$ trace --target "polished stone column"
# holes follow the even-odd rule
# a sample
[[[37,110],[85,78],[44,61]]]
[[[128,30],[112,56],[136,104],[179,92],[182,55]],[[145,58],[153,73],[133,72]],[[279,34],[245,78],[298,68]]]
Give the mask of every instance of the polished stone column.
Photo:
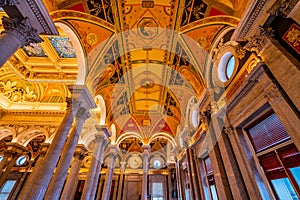
[[[121,165],[120,170],[120,177],[118,189],[118,195],[117,200],[122,200],[123,194],[122,195],[123,189],[123,184],[125,173],[126,168],[125,165],[126,167],[126,162],[120,162]]]
[[[63,192],[60,199],[62,200],[66,200],[73,199],[76,191],[76,187],[75,187],[78,180],[78,177],[82,161],[83,157],[84,159],[84,155],[87,151],[87,149],[83,146],[85,145],[77,145],[74,155],[73,160],[71,166],[70,172],[69,174],[63,190]]]
[[[109,141],[107,140],[106,139],[103,143],[103,144],[101,148],[100,158],[99,158],[97,166],[95,179],[93,183],[91,194],[92,197],[95,197],[97,188],[98,186],[99,178],[100,174],[103,161],[104,157],[105,147],[108,145]]]
[[[144,150],[143,155],[143,171],[142,188],[142,192],[141,196],[142,196],[141,200],[147,200],[148,188],[148,177],[149,163],[149,159],[150,149],[151,149],[150,145],[144,145],[142,146]]]
[[[74,102],[72,107],[72,99],[67,99],[68,104],[66,113],[64,118],[47,152],[43,162],[38,166],[33,173],[37,178],[31,183],[27,183],[30,185],[25,187],[30,189],[30,192],[28,192],[28,195],[20,197],[20,199],[30,199],[34,200],[43,199],[45,193],[54,171],[66,140],[74,119],[74,113],[77,113],[79,102]]]
[[[198,181],[197,173],[195,167],[194,154],[193,150],[189,148],[187,151],[188,161],[189,161],[190,175],[192,188],[192,192],[195,197],[195,199],[200,199],[200,189]]]
[[[114,170],[114,166],[117,153],[117,146],[113,145],[111,145],[109,146],[110,150],[110,156],[108,164],[107,172],[106,174],[104,186],[102,196],[102,200],[109,200],[110,196],[111,187],[113,175]]]
[[[39,175],[36,173],[34,173],[37,169],[39,165],[41,165],[48,149],[50,144],[46,143],[42,143],[44,144],[41,144],[41,147],[39,155],[35,164],[35,166],[32,171],[24,185],[19,196],[22,197],[23,197],[27,196],[30,190],[30,188],[29,188],[37,177]]]
[[[182,188],[181,179],[182,181],[181,177],[180,164],[180,163],[179,161],[176,161],[176,180],[178,192],[178,199],[182,199]]]
[[[15,164],[17,159],[26,149],[25,147],[17,143],[8,143],[8,145],[7,149],[5,153],[5,157],[9,158],[8,159],[8,163],[3,174],[1,175],[0,180],[0,189],[6,181],[7,177],[10,172],[10,171]]]
[[[98,182],[98,180],[97,175],[99,178],[99,171],[100,157],[103,153],[102,151],[104,143],[104,138],[103,134],[99,135],[96,135],[95,141],[96,143],[95,149],[92,155],[92,160],[90,165],[87,179],[85,182],[85,183],[81,199],[83,200],[87,200],[94,197],[92,194],[91,194],[94,188],[92,187],[96,187],[97,184],[94,185],[94,182]]]
[[[37,30],[32,27],[28,18],[21,18],[16,16],[12,18],[10,18],[3,16],[2,21],[5,31],[2,32],[0,36],[0,67],[4,65],[4,64],[18,49],[31,43],[37,43],[42,42],[42,40],[37,32]]]
[[[70,165],[75,151],[76,146],[78,143],[79,136],[82,129],[84,123],[86,119],[90,117],[89,109],[84,108],[80,107],[76,115],[75,125],[70,134],[64,147],[64,149],[61,155],[61,159],[60,159],[54,174],[52,178],[48,189],[45,196],[45,199],[59,199],[62,190],[68,171]]]

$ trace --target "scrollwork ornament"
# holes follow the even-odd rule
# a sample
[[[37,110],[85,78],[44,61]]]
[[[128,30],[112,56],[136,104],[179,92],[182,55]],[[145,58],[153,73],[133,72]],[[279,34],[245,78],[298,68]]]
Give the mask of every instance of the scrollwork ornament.
[[[29,45],[31,43],[38,43],[43,41],[43,40],[39,35],[37,32],[37,30],[33,28],[28,18],[27,17],[22,19],[22,18],[16,16],[12,18],[9,18],[5,16],[2,17],[3,26],[5,30],[3,33],[11,34],[15,36],[21,43],[21,47]]]
[[[0,0],[0,6],[13,6],[17,4],[19,4],[18,0]]]
[[[287,17],[297,3],[299,1],[297,0],[283,0],[281,1],[277,1],[277,2],[268,12],[272,15],[280,16],[285,17]]]
[[[244,47],[244,48],[249,51],[256,52],[258,55],[265,45],[267,36],[268,37],[274,39],[274,31],[271,27],[267,27],[259,26],[258,32],[253,36],[251,36],[248,42]]]

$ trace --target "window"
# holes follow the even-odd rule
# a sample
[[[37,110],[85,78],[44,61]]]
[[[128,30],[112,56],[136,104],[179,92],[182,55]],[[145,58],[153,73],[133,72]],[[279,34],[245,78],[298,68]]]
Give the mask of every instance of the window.
[[[275,113],[271,114],[248,130],[249,136],[256,152],[257,153],[262,151],[266,149],[290,139],[290,137],[286,131],[283,125]]]
[[[3,156],[1,154],[0,157],[0,163],[3,159]]]
[[[297,188],[300,193],[299,187],[300,171],[300,154],[295,145],[291,144],[284,147],[275,150],[265,154],[261,156],[259,156],[259,160],[263,168],[270,183],[277,195],[278,199],[291,200],[298,199],[297,192],[296,194]]]
[[[208,185],[210,190],[211,196],[213,200],[218,200],[217,192],[216,190],[215,183],[214,179],[213,172],[210,159],[209,157],[206,157],[204,160],[206,174]]]
[[[153,182],[152,185],[152,200],[162,200],[164,199],[163,188],[163,183],[159,182]]]
[[[24,164],[27,160],[26,156],[20,156],[16,161],[16,165],[20,166]]]
[[[294,200],[299,199],[299,195],[300,191],[299,187],[300,185],[300,155],[299,151],[296,146],[292,143],[288,141],[290,137],[284,127],[275,113],[269,113],[262,119],[257,122],[248,129],[248,134],[256,153],[258,154],[258,159],[274,192],[278,200]]]
[[[235,70],[235,68],[236,64],[234,55],[230,52],[226,52],[221,58],[218,67],[218,74],[220,81],[224,83],[231,79],[234,74]]]
[[[1,200],[5,200],[8,199],[11,192],[16,182],[16,180],[7,180],[3,186],[0,191],[0,198]]]

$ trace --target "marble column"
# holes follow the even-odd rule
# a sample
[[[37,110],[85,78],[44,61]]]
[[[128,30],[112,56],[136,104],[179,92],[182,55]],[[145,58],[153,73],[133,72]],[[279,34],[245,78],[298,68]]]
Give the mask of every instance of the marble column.
[[[149,159],[150,149],[151,149],[150,145],[144,145],[142,146],[144,150],[143,155],[143,171],[142,188],[142,192],[141,196],[142,196],[141,200],[147,200],[148,188],[148,177],[149,163]]]
[[[1,33],[0,38],[0,67],[4,65],[4,64],[18,49],[31,43],[37,43],[42,42],[42,40],[37,32],[38,31],[31,26],[29,18],[21,18],[16,16],[12,18],[9,18],[3,15],[2,20],[3,26],[5,30]]]
[[[73,160],[71,166],[70,172],[69,174],[63,190],[63,192],[60,199],[62,200],[66,200],[73,199],[76,191],[76,186],[78,179],[78,177],[82,161],[84,157],[84,155],[87,151],[87,149],[83,146],[85,145],[77,145],[74,155]]]
[[[181,176],[180,163],[177,159],[176,164],[176,180],[178,191],[178,199],[182,199],[182,195],[183,197],[182,192],[183,192],[182,189],[181,179],[182,180]]]
[[[101,150],[100,156],[97,164],[96,175],[94,180],[93,183],[91,194],[92,197],[95,197],[97,188],[98,186],[99,178],[100,174],[103,161],[104,157],[105,148],[108,144],[108,140],[105,140],[102,145]]]
[[[69,168],[76,148],[81,130],[86,119],[90,117],[89,109],[83,108],[85,107],[80,107],[76,115],[75,125],[70,133],[61,156],[62,159],[60,159],[50,183],[50,184],[45,196],[45,200],[50,199],[54,200],[55,199],[59,199]]]
[[[39,175],[36,173],[34,173],[37,169],[39,165],[41,165],[48,149],[50,144],[46,143],[42,143],[44,144],[41,144],[41,147],[39,155],[36,161],[35,166],[32,171],[24,185],[19,196],[22,197],[23,197],[27,196],[30,190],[29,186],[32,185],[32,184],[37,177]]]
[[[95,187],[98,185],[96,184],[94,185],[94,182],[98,181],[97,175],[99,178],[99,171],[97,171],[100,163],[100,155],[103,154],[102,149],[102,148],[104,144],[104,136],[102,135],[96,135],[95,142],[96,142],[95,149],[92,155],[92,160],[89,168],[87,180],[86,179],[85,183],[81,199],[84,200],[92,199],[95,197],[90,195],[93,195],[91,194],[94,186]]]
[[[28,195],[20,197],[20,199],[26,199],[38,200],[38,199],[42,200],[46,191],[58,161],[61,153],[69,132],[71,128],[74,118],[74,113],[77,113],[78,107],[80,103],[78,101],[74,101],[72,106],[72,99],[68,98],[67,101],[67,110],[64,118],[53,140],[50,145],[45,157],[42,163],[37,167],[33,173],[37,178],[31,183],[27,183],[30,185],[25,187],[29,189]]]
[[[120,170],[120,176],[118,190],[118,195],[117,200],[122,200],[123,195],[122,191],[123,193],[123,185],[125,173],[126,168],[125,165],[126,167],[126,162],[120,162],[121,165]]]
[[[102,200],[109,200],[110,196],[111,187],[112,183],[113,174],[114,170],[114,166],[117,153],[118,147],[114,145],[111,145],[109,146],[110,150],[110,156],[108,164],[107,172],[105,177],[105,181],[102,196]]]
[[[4,172],[3,173],[0,178],[0,189],[6,181],[7,177],[10,172],[10,171],[15,164],[17,159],[26,149],[25,147],[17,143],[8,143],[8,145],[7,149],[5,153],[7,155],[5,155],[8,159],[8,163],[6,167]]]
[[[195,198],[196,199],[200,199],[200,190],[198,180],[197,173],[195,167],[194,154],[193,150],[189,148],[187,151],[188,161],[189,161],[189,165],[190,171],[189,169],[190,175],[192,188],[192,192]]]

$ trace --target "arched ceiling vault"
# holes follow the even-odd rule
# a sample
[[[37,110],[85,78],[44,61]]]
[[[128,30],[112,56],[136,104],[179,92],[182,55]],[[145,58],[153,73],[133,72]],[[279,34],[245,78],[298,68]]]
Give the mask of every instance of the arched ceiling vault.
[[[185,115],[189,99],[193,96],[199,99],[207,86],[205,82],[204,72],[209,53],[216,37],[224,30],[229,27],[235,27],[243,13],[242,5],[246,8],[250,1],[244,0],[228,0],[224,1],[200,0],[161,0],[157,1],[149,0],[59,0],[44,1],[46,6],[54,22],[62,23],[70,27],[78,38],[84,54],[85,74],[84,79],[94,96],[101,95],[105,101],[107,114],[106,121],[108,125],[115,124],[118,137],[127,132],[133,131],[148,139],[160,132],[168,133],[171,137],[175,137],[177,126],[185,121]],[[64,84],[75,83],[74,76],[79,75],[76,57],[68,59],[62,58],[60,54],[54,54],[56,39],[46,37],[46,44],[40,44],[46,47],[54,44],[54,49],[45,54],[50,57],[51,68],[47,68],[52,73],[56,72],[58,77],[66,79]],[[29,74],[18,74],[22,76],[26,76],[34,82],[33,74],[45,73],[43,66],[29,67]],[[21,60],[28,66],[28,62],[33,65],[36,55],[26,60]],[[18,59],[25,58],[19,55]]]

